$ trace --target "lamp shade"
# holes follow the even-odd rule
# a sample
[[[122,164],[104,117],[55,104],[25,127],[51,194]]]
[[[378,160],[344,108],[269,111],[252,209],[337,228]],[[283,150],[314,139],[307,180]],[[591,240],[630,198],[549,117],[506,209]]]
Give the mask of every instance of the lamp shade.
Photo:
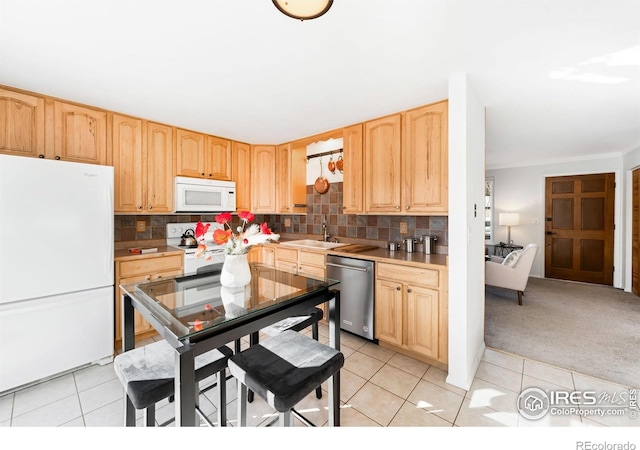
[[[273,0],[274,5],[284,14],[295,19],[308,20],[319,17],[326,13],[332,6],[333,0]]]
[[[519,225],[519,214],[517,213],[500,213],[499,216],[499,225],[504,226],[515,226]]]

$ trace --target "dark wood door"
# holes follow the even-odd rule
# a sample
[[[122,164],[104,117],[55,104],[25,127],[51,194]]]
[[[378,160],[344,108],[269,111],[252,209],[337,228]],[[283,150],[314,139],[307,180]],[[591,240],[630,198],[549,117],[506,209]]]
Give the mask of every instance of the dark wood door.
[[[632,182],[632,292],[640,297],[640,169],[636,169],[633,171]]]
[[[613,285],[614,199],[615,178],[613,173],[555,177],[546,178],[545,277],[609,285]]]

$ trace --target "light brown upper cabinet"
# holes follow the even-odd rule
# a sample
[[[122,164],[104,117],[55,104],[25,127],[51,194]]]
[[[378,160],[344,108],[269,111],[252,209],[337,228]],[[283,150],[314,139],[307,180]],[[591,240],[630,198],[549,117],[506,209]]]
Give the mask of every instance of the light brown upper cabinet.
[[[251,196],[252,206],[251,211],[254,213],[276,213],[276,175],[277,147],[274,145],[252,145],[251,180],[252,192]]]
[[[114,206],[115,212],[134,212],[165,213],[173,211],[173,128],[168,126],[116,114],[112,116],[112,146],[115,184],[114,188],[115,202]]]
[[[107,148],[107,112],[99,110],[58,101],[54,101],[53,117],[54,131],[53,158],[68,161],[106,165],[108,161]]]
[[[232,145],[230,140],[225,139],[181,129],[177,129],[176,157],[176,175],[180,176],[224,180],[231,180],[231,167],[232,163],[231,148]]]
[[[237,211],[247,210],[251,210],[251,145],[244,143],[232,142],[232,179],[236,184],[236,207]]]
[[[443,101],[364,123],[365,163],[365,213],[430,214],[446,214],[448,210],[448,101]]]
[[[366,122],[364,126],[365,158],[364,168],[365,172],[365,211],[371,213],[401,213],[401,114],[393,115]]]
[[[277,201],[277,212],[284,213],[306,213],[306,147],[302,146],[295,146],[291,144],[283,144],[278,146],[277,151],[277,181],[276,185]]]
[[[146,178],[143,172],[143,163],[144,155],[142,139],[143,129],[143,120],[114,114],[112,118],[112,152],[114,171],[114,208],[115,212],[135,212],[143,210],[143,186]]]
[[[146,137],[145,141],[146,151],[146,164],[147,182],[145,183],[146,189],[146,206],[148,212],[161,213],[173,212],[174,206],[174,175],[173,171],[174,143],[174,128],[166,125],[150,122],[146,122]],[[144,187],[143,194],[145,193]]]
[[[364,212],[363,192],[364,182],[363,160],[364,156],[363,151],[363,124],[358,124],[343,129],[343,163],[344,167],[343,174],[343,213],[360,213]]]
[[[204,167],[205,165],[204,161],[205,135],[189,131],[182,129],[176,129],[176,175],[180,176],[201,178],[205,177]]]
[[[6,153],[20,156],[45,157],[45,99],[41,97],[0,89],[0,153]]]
[[[444,101],[402,113],[403,130],[402,137],[402,183],[403,187],[402,206],[403,211],[407,213],[448,213],[448,102]]]
[[[232,144],[230,140],[207,135],[205,141],[205,174],[206,178],[231,181],[232,177],[232,157],[231,152]]]

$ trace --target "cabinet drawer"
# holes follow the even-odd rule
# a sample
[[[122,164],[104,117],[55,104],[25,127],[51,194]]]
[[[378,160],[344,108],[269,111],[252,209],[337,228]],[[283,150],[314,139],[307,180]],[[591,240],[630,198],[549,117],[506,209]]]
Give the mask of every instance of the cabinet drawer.
[[[412,267],[382,263],[377,263],[377,276],[383,278],[389,279],[400,282],[437,287],[439,286],[439,272],[436,270],[416,267]]]
[[[183,253],[178,253],[173,255],[149,258],[137,258],[133,260],[123,261],[120,262],[120,277],[130,277],[139,274],[152,274],[160,272],[173,271],[182,271],[183,263]]]
[[[299,263],[302,264],[312,265],[324,267],[325,265],[325,256],[323,253],[311,252],[300,250],[299,255]]]
[[[287,260],[295,262],[299,261],[298,260],[298,249],[290,249],[277,247],[275,250],[275,260]]]
[[[301,264],[299,267],[298,273],[301,275],[315,277],[323,279],[326,277],[325,272],[325,267],[319,267],[311,265],[307,265]]]

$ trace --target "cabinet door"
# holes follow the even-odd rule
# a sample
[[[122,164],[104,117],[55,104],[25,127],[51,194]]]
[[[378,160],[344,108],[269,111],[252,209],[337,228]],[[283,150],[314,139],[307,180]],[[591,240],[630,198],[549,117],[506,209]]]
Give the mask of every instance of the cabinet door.
[[[236,184],[236,211],[251,210],[251,145],[238,142],[233,142],[232,147],[232,179]]]
[[[382,279],[376,280],[375,306],[375,330],[376,338],[382,341],[399,346],[402,345],[403,316],[402,305],[402,284],[395,282]]]
[[[262,250],[261,259],[262,257],[261,262],[266,265],[273,266],[271,267],[275,266],[275,249],[271,247],[263,247]]]
[[[45,102],[44,98],[28,95],[7,90],[0,88],[0,153],[6,153],[15,155],[36,157],[45,155]]]
[[[363,137],[362,124],[358,124],[353,126],[345,128],[343,132],[343,162],[344,166],[343,175],[343,213],[360,213],[364,212],[363,195],[364,180],[363,161]]]
[[[205,177],[204,149],[205,139],[203,134],[193,132],[181,129],[177,129],[176,134],[176,175],[180,176],[201,178]]]
[[[401,202],[401,177],[401,115],[397,114],[365,123],[365,172],[366,194],[365,207],[366,212],[400,212]]]
[[[276,147],[272,145],[255,145],[252,149],[252,175],[251,179],[252,191],[252,213],[272,213],[276,212]]]
[[[169,126],[148,122],[146,130],[146,195],[147,211],[158,213],[172,212],[174,208],[173,201],[174,192],[173,173],[173,128]]]
[[[115,212],[139,212],[146,208],[143,197],[143,188],[145,181],[143,176],[144,159],[142,137],[142,120],[116,114],[112,115],[112,152],[114,172],[114,194],[115,198],[114,207]]]
[[[117,289],[119,295],[117,296],[118,300],[115,310],[116,311],[115,336],[115,341],[120,341],[122,338],[122,323],[123,319],[122,314],[122,306],[123,296],[121,293],[120,289]],[[134,324],[135,334],[137,335],[151,330],[152,326],[147,322],[137,310],[134,310]],[[118,285],[132,283],[147,281],[151,280],[151,275],[147,274],[133,277],[124,278],[120,279]]]
[[[206,136],[204,156],[205,166],[205,177],[218,180],[231,180],[232,172],[231,141],[213,136]]]
[[[103,111],[55,101],[54,106],[54,126],[55,130],[54,145],[54,158],[69,161],[106,165],[107,161],[107,153],[106,146],[107,114]]]
[[[283,213],[292,213],[291,190],[291,155],[290,144],[285,144],[277,146],[277,163],[276,167],[277,173],[276,175],[277,179],[276,183],[277,189],[277,211]]]
[[[403,211],[410,213],[446,213],[448,209],[448,102],[445,101],[403,113],[402,157],[403,161]]]
[[[439,359],[439,292],[433,289],[411,285],[406,285],[407,293],[407,348],[412,351],[435,359]]]

